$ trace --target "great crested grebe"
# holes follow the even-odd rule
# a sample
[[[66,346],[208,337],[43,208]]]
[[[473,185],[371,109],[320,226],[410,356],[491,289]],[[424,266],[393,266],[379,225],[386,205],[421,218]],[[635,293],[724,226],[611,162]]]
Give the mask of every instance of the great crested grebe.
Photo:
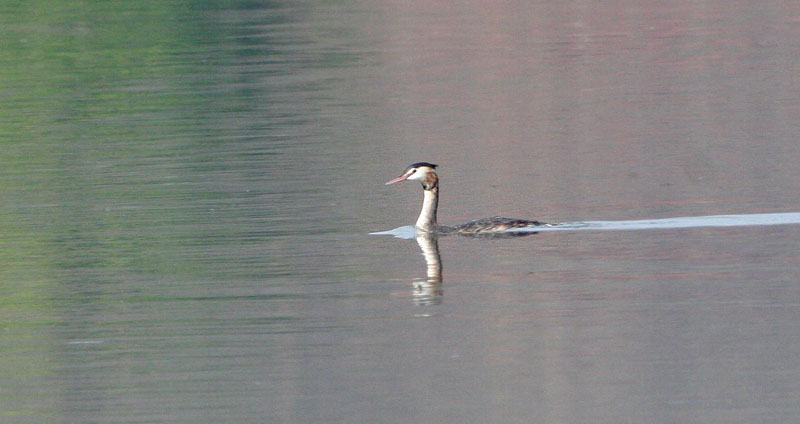
[[[438,196],[439,190],[439,178],[435,171],[437,165],[425,162],[418,162],[407,167],[400,176],[385,183],[387,185],[394,184],[405,180],[420,181],[424,190],[423,206],[415,225],[417,230],[431,233],[448,234],[476,235],[497,233],[501,234],[509,229],[549,225],[538,221],[497,217],[487,218],[470,221],[464,224],[451,227],[439,225],[437,221]]]

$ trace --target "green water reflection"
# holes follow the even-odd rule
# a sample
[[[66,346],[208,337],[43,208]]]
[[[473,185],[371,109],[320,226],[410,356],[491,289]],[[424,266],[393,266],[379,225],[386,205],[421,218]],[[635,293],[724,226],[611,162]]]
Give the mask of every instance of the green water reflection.
[[[270,175],[276,154],[290,144],[303,149],[302,139],[315,133],[301,131],[313,82],[296,81],[291,74],[300,66],[336,66],[337,58],[309,53],[298,63],[285,47],[303,41],[290,27],[303,13],[302,8],[229,2],[224,11],[214,2],[57,2],[7,3],[1,6],[0,90],[4,105],[0,110],[1,169],[0,212],[3,240],[0,255],[0,382],[0,420],[52,418],[60,408],[76,406],[69,399],[74,383],[52,384],[70,376],[102,380],[129,375],[124,361],[104,371],[93,370],[91,361],[109,362],[108,352],[125,352],[135,345],[106,345],[108,336],[178,335],[215,313],[202,305],[214,296],[216,283],[238,279],[261,280],[285,274],[288,242],[279,238],[287,232],[270,225],[267,219],[296,216],[303,207],[280,187],[254,184]],[[240,301],[267,296],[254,287],[234,298]],[[272,95],[288,86],[293,87],[294,97]],[[86,397],[88,411],[104,403]],[[182,317],[157,313],[164,307]],[[252,65],[253,73],[231,71]]]

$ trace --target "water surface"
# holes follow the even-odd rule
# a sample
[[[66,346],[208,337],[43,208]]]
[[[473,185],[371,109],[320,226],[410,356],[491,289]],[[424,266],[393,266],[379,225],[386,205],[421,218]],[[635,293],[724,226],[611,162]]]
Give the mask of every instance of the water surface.
[[[797,66],[800,12],[788,4],[675,1],[664,5],[513,2],[501,5],[355,2],[147,2],[127,3],[2,5],[0,148],[2,251],[0,262],[0,422],[333,422],[602,422],[785,423],[799,415],[800,347],[798,269],[800,152]],[[368,234],[413,223],[422,197],[416,185],[382,186],[409,164],[422,160],[440,164],[443,224],[496,215],[600,226],[610,231],[549,231],[514,239],[399,239]]]

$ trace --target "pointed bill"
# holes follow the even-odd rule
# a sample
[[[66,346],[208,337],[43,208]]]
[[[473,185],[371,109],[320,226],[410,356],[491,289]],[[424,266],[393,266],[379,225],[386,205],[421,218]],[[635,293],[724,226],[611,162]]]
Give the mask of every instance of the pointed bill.
[[[391,180],[385,183],[385,185],[388,185],[400,182],[405,180],[412,174],[408,174],[408,173],[401,176]]]

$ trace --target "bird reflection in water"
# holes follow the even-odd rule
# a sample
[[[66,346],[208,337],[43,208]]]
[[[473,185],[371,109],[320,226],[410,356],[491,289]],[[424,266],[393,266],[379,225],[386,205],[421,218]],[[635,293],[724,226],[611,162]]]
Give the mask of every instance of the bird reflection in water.
[[[421,306],[428,305],[436,305],[441,304],[443,295],[443,284],[441,256],[438,243],[439,234],[434,233],[418,231],[415,238],[421,250],[426,262],[426,277],[413,279],[413,294],[416,304]],[[464,237],[486,239],[498,239],[522,237],[537,234],[536,232],[507,232],[505,233],[483,234],[460,234]]]
[[[426,278],[416,278],[413,283],[413,294],[415,301],[418,305],[433,305],[440,304],[443,295],[442,282],[442,268],[441,257],[438,245],[438,238],[436,234],[424,232],[419,232],[416,236],[416,240],[421,250],[426,262]]]

